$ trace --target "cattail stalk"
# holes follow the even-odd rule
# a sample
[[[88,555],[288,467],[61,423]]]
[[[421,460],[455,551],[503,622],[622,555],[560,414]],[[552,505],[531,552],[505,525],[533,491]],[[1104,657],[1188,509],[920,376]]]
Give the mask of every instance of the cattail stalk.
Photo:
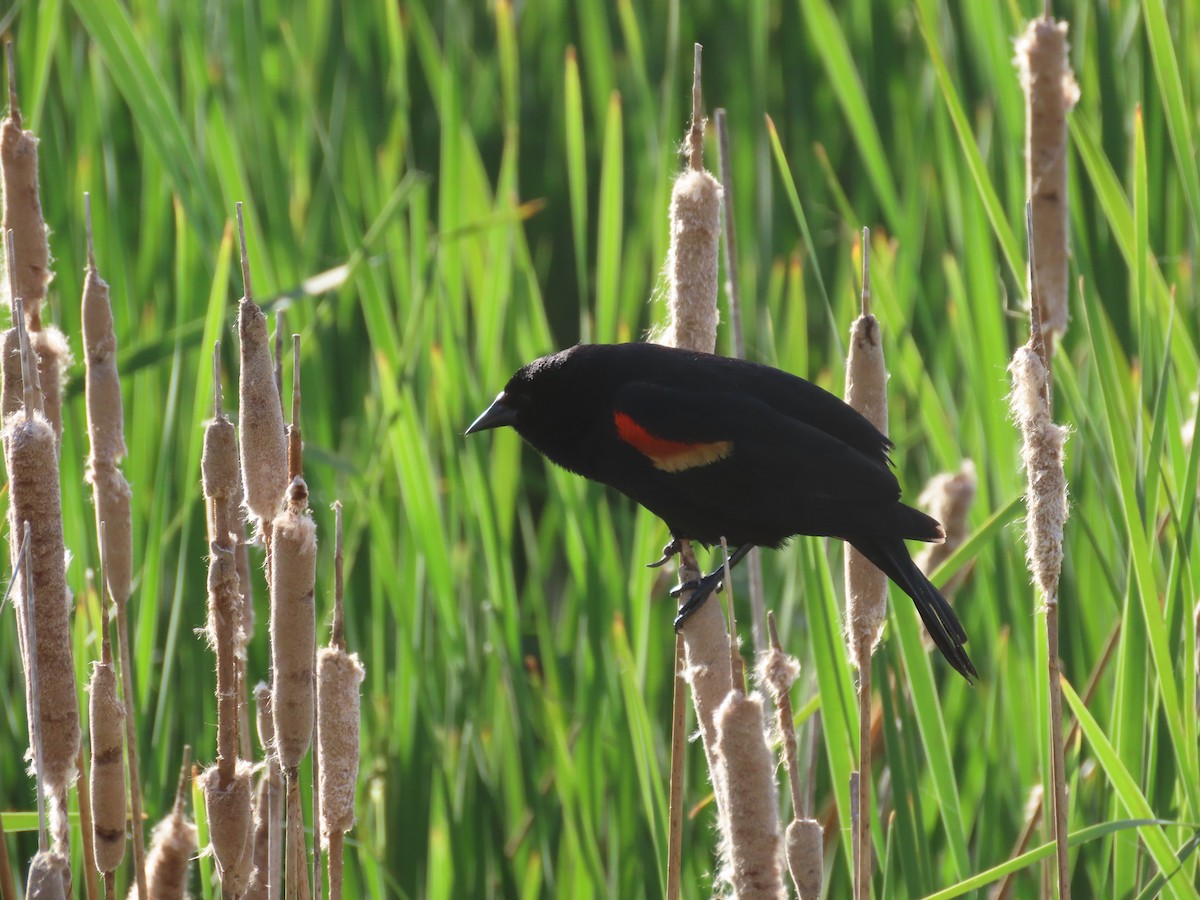
[[[1065,766],[1062,721],[1061,664],[1058,653],[1058,588],[1062,559],[1063,530],[1068,513],[1067,487],[1063,465],[1063,448],[1069,429],[1054,424],[1051,417],[1052,391],[1048,344],[1042,325],[1040,285],[1034,259],[1034,231],[1032,204],[1026,206],[1031,292],[1031,332],[1029,341],[1015,352],[1009,368],[1014,383],[1009,403],[1022,434],[1022,461],[1027,474],[1026,517],[1027,562],[1036,587],[1040,591],[1047,618],[1048,671],[1052,757],[1053,814],[1059,894],[1060,900],[1070,897]]]
[[[1052,356],[1054,344],[1065,332],[1068,322],[1069,278],[1067,148],[1067,114],[1078,100],[1079,90],[1068,62],[1067,23],[1055,21],[1050,15],[1048,2],[1045,15],[1032,21],[1017,42],[1016,59],[1026,100],[1026,162],[1027,194],[1032,202],[1035,233],[1032,240],[1039,252],[1034,273],[1042,305],[1043,332]]]
[[[359,764],[360,705],[359,688],[365,677],[365,671],[357,655],[346,652],[344,628],[342,505],[339,501],[335,505],[335,606],[330,646],[320,649],[317,665],[318,757],[320,761],[320,796],[321,830],[328,842],[330,899],[338,900],[342,897],[342,850],[345,833],[353,828],[355,821],[355,793]]]
[[[277,900],[281,883],[283,787],[281,769],[274,749],[274,728],[270,688],[264,682],[255,686],[256,712],[259,740],[266,758],[259,786],[255,811],[255,876],[244,900]]]
[[[703,168],[702,152],[704,124],[701,86],[701,45],[694,45],[692,123],[686,143],[690,166],[677,178],[672,192],[670,246],[668,264],[670,283],[668,302],[669,319],[661,343],[709,353],[715,349],[717,314],[717,259],[720,230],[720,185]],[[704,603],[686,622],[676,640],[675,670],[689,681],[719,812],[725,804],[721,771],[716,758],[716,711],[731,689],[728,659],[728,637],[718,602]],[[681,831],[675,830],[669,838],[667,897],[674,900],[680,892]],[[701,574],[688,540],[679,540],[679,576],[681,585],[698,580]],[[682,827],[682,771],[672,778],[670,823]],[[673,728],[673,741],[683,741],[683,728]],[[682,763],[682,751],[673,749],[673,759]],[[684,717],[677,708],[674,719],[677,724]],[[674,695],[678,702],[683,694],[677,690]]]
[[[858,817],[854,831],[856,897],[860,900],[869,900],[872,869],[871,826],[871,657],[878,642],[886,612],[887,576],[848,543],[845,548],[846,569],[845,573],[847,629],[852,660],[858,668],[859,752],[859,772],[857,796]],[[883,433],[887,432],[886,370],[878,320],[870,313],[869,230],[864,228],[862,234],[862,279],[861,316],[852,324],[846,380],[846,401]]]
[[[728,300],[728,309],[734,357],[745,358],[745,350],[739,285],[737,248],[734,209],[730,141],[725,109],[719,107],[715,112],[722,186],[722,240],[725,262],[725,290]],[[756,655],[765,652],[767,646],[766,625],[766,611],[763,586],[761,556],[756,546],[748,554],[744,566],[748,573],[748,592],[751,608],[753,645]]]
[[[779,639],[773,612],[768,612],[767,619],[770,643],[768,649],[760,655],[757,670],[759,683],[766,687],[774,702],[777,710],[776,725],[782,744],[785,765],[789,778],[793,811],[793,817],[786,830],[785,848],[789,871],[800,900],[816,900],[820,896],[823,874],[823,833],[819,822],[808,817],[802,791],[790,690],[799,674],[799,665],[795,659],[785,654]]]

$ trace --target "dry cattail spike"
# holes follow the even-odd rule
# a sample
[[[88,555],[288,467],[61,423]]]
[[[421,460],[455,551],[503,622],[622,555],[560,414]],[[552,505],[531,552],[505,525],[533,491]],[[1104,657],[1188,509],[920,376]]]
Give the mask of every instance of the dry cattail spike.
[[[198,836],[196,825],[187,818],[186,809],[190,767],[190,747],[184,746],[184,760],[175,802],[171,812],[156,825],[152,833],[151,846],[146,863],[148,891],[145,896],[151,900],[162,898],[188,898],[187,888],[191,862],[197,852]],[[138,900],[137,885],[130,887],[127,900]]]
[[[235,428],[223,409],[220,376],[220,342],[214,343],[214,417],[205,430],[201,464],[203,492],[207,502],[209,516],[209,540],[231,549],[237,541],[234,533],[240,473],[238,463],[237,433]]]
[[[886,373],[879,323],[869,310],[870,296],[869,265],[869,231],[864,228],[862,242],[862,313],[853,323],[850,334],[850,346],[846,372],[846,402],[864,416],[882,433],[887,434],[887,418]],[[852,661],[862,669],[878,641],[886,612],[887,576],[851,546],[846,544],[846,587],[847,629]]]
[[[790,690],[799,674],[800,667],[798,661],[784,652],[778,636],[773,612],[768,612],[767,619],[770,642],[766,651],[759,656],[756,672],[757,681],[767,689],[777,709],[776,725],[783,745],[785,767],[789,776],[794,817],[799,818],[803,812],[796,737],[790,699]]]
[[[812,819],[795,819],[789,824],[786,833],[787,858],[790,872],[800,900],[820,900],[823,875],[823,831],[819,821]]]
[[[301,477],[292,482],[286,509],[277,516],[272,524],[271,607],[270,626],[273,666],[272,700],[276,753],[285,772],[299,766],[311,743],[314,710],[313,665],[315,650],[315,614],[314,591],[317,542],[315,523],[307,512],[307,486]]]
[[[318,754],[320,761],[320,803],[322,832],[330,841],[331,896],[340,897],[342,885],[333,883],[333,867],[341,864],[335,857],[333,839],[353,828],[355,819],[354,804],[360,753],[359,739],[360,713],[359,686],[365,678],[365,672],[356,654],[347,654],[343,635],[340,645],[336,636],[330,646],[319,649],[317,662]],[[342,556],[342,506],[338,502],[335,506],[335,560]],[[341,621],[344,599],[339,586],[335,593],[335,624]]]
[[[65,900],[71,895],[70,890],[71,875],[69,867],[69,859],[64,853],[43,850],[36,853],[31,862],[26,888],[26,900]]]
[[[1057,22],[1047,14],[1032,21],[1017,42],[1016,60],[1026,99],[1026,160],[1027,194],[1032,199],[1035,228],[1033,243],[1039,250],[1035,274],[1042,301],[1044,327],[1051,344],[1066,331],[1068,320],[1068,245],[1067,114],[1078,100],[1079,90],[1068,63],[1067,22]]]
[[[5,230],[3,234],[5,246],[5,266],[8,280],[12,326],[4,332],[2,351],[3,356],[0,410],[3,420],[7,420],[10,415],[24,408],[41,408],[40,388],[30,382],[24,371],[28,366],[28,357],[23,351],[23,343],[27,338],[23,336],[24,318],[20,313],[21,303],[15,279],[15,257],[14,236],[11,230]]]
[[[112,873],[121,863],[125,854],[127,813],[124,761],[124,704],[118,699],[117,682],[109,636],[109,598],[106,589],[107,526],[101,522],[100,533],[100,585],[102,648],[101,660],[94,665],[89,690],[89,723],[91,758],[90,796],[93,815],[94,859],[96,869],[102,873]]]
[[[8,117],[0,123],[0,180],[3,196],[3,232],[13,232],[17,266],[10,276],[15,285],[13,296],[21,298],[25,319],[31,331],[41,330],[41,309],[51,277],[49,244],[41,207],[38,180],[38,140],[34,132],[23,130],[17,101],[12,43],[7,45],[10,108]]]
[[[716,178],[703,169],[702,150],[704,122],[700,81],[701,45],[694,44],[694,60],[692,124],[687,139],[689,166],[676,180],[673,186],[670,213],[670,242],[668,258],[669,284],[669,322],[660,342],[672,346],[709,352],[715,349],[718,316],[717,301],[718,254],[721,237],[720,221],[722,190]]]
[[[266,316],[253,300],[245,242],[241,203],[237,203],[237,211],[245,295],[240,302],[238,324],[240,343],[239,428],[245,505],[260,522],[270,522],[278,512],[287,488],[287,458],[280,398],[271,362]]]
[[[85,384],[88,432],[90,445],[87,478],[92,485],[97,525],[107,522],[104,565],[108,581],[107,588],[118,603],[124,603],[130,595],[132,575],[132,545],[131,492],[127,480],[117,466],[126,453],[122,396],[116,361],[117,348],[108,286],[100,276],[95,264],[92,234],[90,196],[84,193],[88,261],[81,304],[81,314],[86,375]],[[52,398],[47,393],[46,401],[48,408]]]
[[[319,720],[318,749],[321,759],[320,800],[323,832],[330,842],[330,874],[332,887],[334,866],[341,866],[334,846],[340,846],[342,834],[352,829],[355,821],[355,792],[359,763],[359,686],[365,678],[365,671],[356,655],[334,647],[326,647],[319,651],[317,664]],[[341,896],[340,883],[333,896]]]
[[[719,810],[729,881],[736,897],[785,898],[786,894],[780,862],[781,853],[774,760],[765,740],[762,697],[757,693],[746,694],[734,689],[716,712],[717,754],[726,778],[726,807]]]
[[[964,542],[968,534],[968,516],[976,495],[977,477],[974,462],[964,458],[958,471],[938,474],[930,480],[918,498],[918,505],[943,524],[946,539],[940,544],[930,544],[916,560],[919,568],[927,574],[932,572]],[[942,593],[948,593],[952,588],[947,586]]]
[[[224,889],[234,896],[241,894],[248,885],[248,879],[240,880],[245,872],[242,861],[244,855],[253,856],[253,848],[250,844],[253,832],[252,796],[252,766],[248,761],[238,759],[232,780],[224,784],[218,766],[210,766],[198,777],[198,784],[204,795],[206,813],[209,825],[210,845]]]
[[[34,610],[37,635],[32,647],[38,668],[41,712],[39,716],[45,766],[44,777],[47,788],[65,802],[66,792],[75,777],[75,763],[81,740],[78,700],[69,618],[70,597],[65,578],[65,554],[57,447],[53,430],[39,411],[22,410],[9,417],[3,432],[10,493],[10,536],[20,535],[23,522],[32,525],[30,542],[32,591],[18,584],[18,597]],[[18,317],[18,332],[23,335],[23,324]]]
[[[235,656],[240,645],[241,598],[232,548],[211,542],[208,581],[208,612],[207,637],[217,656],[218,760],[220,787],[225,788],[234,777],[239,755],[238,729],[239,722]]]

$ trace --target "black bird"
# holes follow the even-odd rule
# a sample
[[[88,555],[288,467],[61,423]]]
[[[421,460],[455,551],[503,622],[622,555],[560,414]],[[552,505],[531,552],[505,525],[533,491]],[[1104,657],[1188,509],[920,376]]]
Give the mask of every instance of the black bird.
[[[951,607],[913,562],[904,539],[937,542],[945,538],[938,521],[900,502],[901,491],[888,459],[892,443],[865,418],[839,398],[800,378],[762,364],[648,343],[612,345],[580,345],[536,360],[517,371],[489,408],[470,425],[466,434],[510,425],[542,454],[566,469],[619,490],[664,520],[673,536],[657,566],[677,552],[680,538],[711,545],[726,538],[735,564],[755,545],[776,548],[797,534],[837,537],[850,543],[911,597],[937,648],[966,679],[978,676],[962,645],[968,639]],[[722,568],[696,583],[676,622],[677,627],[721,584]]]

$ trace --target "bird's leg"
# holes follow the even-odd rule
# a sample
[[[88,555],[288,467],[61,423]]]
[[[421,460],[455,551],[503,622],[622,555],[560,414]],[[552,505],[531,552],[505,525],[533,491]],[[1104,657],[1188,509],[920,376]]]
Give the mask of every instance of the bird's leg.
[[[680,630],[690,616],[696,612],[710,595],[721,588],[726,566],[725,563],[698,581],[682,584],[672,591],[672,596],[677,596],[686,589],[694,588],[693,592],[679,609],[674,625],[676,632]],[[754,545],[746,542],[735,549],[728,559],[728,567],[730,571],[747,555]]]
[[[681,552],[681,547],[679,539],[672,536],[672,540],[663,547],[661,559],[646,565],[650,568],[657,568],[664,565]]]

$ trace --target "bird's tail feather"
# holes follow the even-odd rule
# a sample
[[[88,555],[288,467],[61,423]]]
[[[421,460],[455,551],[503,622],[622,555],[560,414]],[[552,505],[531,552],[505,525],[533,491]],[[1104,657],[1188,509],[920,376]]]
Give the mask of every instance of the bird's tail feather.
[[[911,597],[922,620],[933,642],[954,668],[969,681],[979,676],[963,647],[967,637],[952,608],[936,588],[914,563],[902,539],[885,535],[853,536],[847,539],[852,545]]]

